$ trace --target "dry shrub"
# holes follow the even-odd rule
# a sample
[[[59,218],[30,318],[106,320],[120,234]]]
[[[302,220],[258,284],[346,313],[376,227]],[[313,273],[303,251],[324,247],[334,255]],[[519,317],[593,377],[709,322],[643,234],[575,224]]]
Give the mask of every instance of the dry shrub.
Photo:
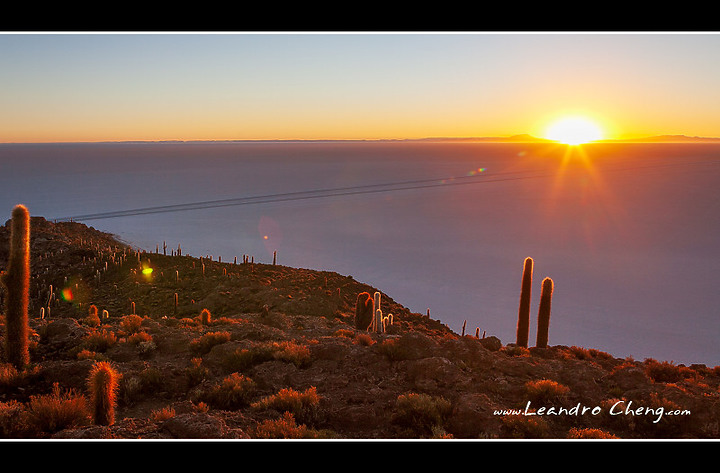
[[[27,436],[27,428],[26,424],[27,412],[23,403],[12,400],[7,402],[0,402],[0,438],[19,438]]]
[[[148,344],[152,343],[153,339],[149,333],[145,332],[137,332],[127,337],[126,342],[127,344],[138,346],[142,344]]]
[[[355,335],[354,342],[357,344],[364,346],[370,346],[374,344],[375,342],[371,335],[367,333],[358,333]]]
[[[195,357],[190,360],[190,366],[185,369],[185,372],[187,377],[187,381],[190,386],[195,386],[201,383],[205,379],[209,376],[210,370],[206,367],[202,365],[202,357]]]
[[[546,404],[558,402],[563,400],[570,390],[567,386],[561,384],[551,380],[545,379],[529,381],[525,384],[525,391],[531,401],[540,404]]]
[[[191,341],[189,346],[190,352],[200,355],[208,353],[214,346],[230,341],[231,337],[231,332],[223,331],[221,332],[209,332]]]
[[[175,410],[171,407],[168,406],[161,409],[153,410],[150,415],[150,419],[155,422],[162,422],[167,420],[175,416],[176,414]]]
[[[83,323],[88,326],[91,327],[99,327],[101,323],[100,317],[99,317],[97,313],[97,308],[94,312],[90,311],[89,315],[83,319]]]
[[[616,397],[616,398],[605,399],[599,403],[602,410],[600,416],[606,425],[610,426],[617,431],[625,431],[633,429],[635,420],[633,416],[623,415],[614,415],[610,413],[612,408],[616,412],[623,410],[629,401],[625,398]]]
[[[307,346],[298,344],[293,341],[283,341],[279,342],[271,342],[269,346],[273,359],[291,363],[299,367],[306,366],[310,360],[310,352]]]
[[[180,325],[184,327],[196,327],[200,326],[199,319],[195,319],[187,317],[184,317],[179,320]]]
[[[225,354],[222,360],[222,365],[224,369],[231,372],[242,371],[249,368],[254,365],[272,359],[265,351],[261,351],[254,349],[238,348],[233,351]]]
[[[98,356],[96,352],[89,350],[85,349],[81,349],[77,354],[77,360],[94,359],[92,360],[98,359]]]
[[[265,397],[259,401],[251,404],[252,409],[265,410],[272,409],[281,412],[289,412],[301,422],[311,424],[317,420],[320,398],[314,385],[302,392],[297,391],[291,388],[286,388],[282,389],[276,394]]]
[[[0,386],[16,386],[21,383],[24,377],[24,371],[18,371],[15,366],[9,363],[0,364]]]
[[[530,357],[530,350],[525,347],[517,345],[508,346],[502,347],[500,351],[511,357]]]
[[[165,382],[166,378],[161,370],[155,367],[146,365],[138,374],[139,392],[147,394],[152,394],[165,390]]]
[[[618,439],[619,437],[604,431],[600,429],[594,428],[571,428],[568,433],[567,436],[568,439]]]
[[[93,331],[82,339],[82,348],[92,351],[99,352],[104,352],[113,346],[117,343],[117,338],[114,332],[103,329],[100,331]]]
[[[283,416],[279,419],[271,419],[261,422],[256,429],[256,437],[262,439],[298,439],[311,438],[310,433],[312,432],[304,425],[298,425],[295,420],[294,416],[289,412],[284,412]]]
[[[209,407],[205,402],[199,401],[201,402],[193,403],[192,410],[192,411],[196,413],[206,413],[209,411]]]
[[[405,349],[404,351],[397,339],[386,339],[376,345],[379,352],[384,355],[388,357],[391,361],[397,361],[401,360],[406,359]]]
[[[504,437],[519,439],[541,439],[550,437],[550,428],[546,420],[542,417],[519,415],[511,415],[502,418],[502,424]]]
[[[53,394],[31,396],[27,406],[28,410],[27,422],[30,428],[37,433],[53,433],[64,429],[84,426],[90,424],[91,416],[85,397],[70,390],[61,392],[58,382],[53,384]]]
[[[576,359],[584,360],[593,359],[611,359],[612,355],[609,354],[596,349],[590,349],[574,346],[572,346],[567,349]]]
[[[283,341],[281,342],[266,342],[258,343],[249,348],[239,348],[231,352],[226,354],[223,360],[223,366],[226,370],[233,371],[242,371],[258,364],[268,361],[277,360],[295,364],[298,367],[305,367],[311,362],[309,348],[304,345],[300,345],[292,341]]]
[[[215,386],[201,396],[203,401],[219,409],[235,410],[248,405],[256,390],[255,382],[251,379],[238,373],[232,373],[223,379],[221,383]]]
[[[334,336],[341,337],[351,338],[351,339],[355,336],[355,332],[351,330],[345,329],[338,329],[334,334]]]
[[[669,383],[673,383],[690,378],[696,378],[699,374],[694,370],[690,368],[682,366],[678,366],[671,362],[663,361],[664,362],[659,362],[653,359],[647,359],[644,363],[645,372],[654,382]]]
[[[421,393],[409,393],[398,396],[396,403],[396,410],[393,416],[393,422],[409,429],[422,435],[432,435],[443,423],[449,414],[451,409],[451,403],[444,398]]]
[[[128,335],[136,333],[140,331],[142,326],[143,317],[135,314],[131,314],[123,317],[120,323],[122,330]]]

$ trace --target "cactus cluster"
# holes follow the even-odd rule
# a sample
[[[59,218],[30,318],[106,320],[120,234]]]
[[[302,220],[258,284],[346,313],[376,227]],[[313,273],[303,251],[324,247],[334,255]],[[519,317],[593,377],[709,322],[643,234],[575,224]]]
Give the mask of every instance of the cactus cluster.
[[[381,292],[375,292],[372,298],[368,292],[361,292],[356,299],[355,324],[356,329],[380,333],[384,333],[387,329],[387,327],[393,324],[393,316],[391,313],[386,316],[384,316],[380,308],[381,300]]]
[[[516,345],[527,348],[529,337],[530,303],[534,260],[528,256],[524,262],[518,318],[516,334]],[[551,305],[554,283],[551,278],[547,277],[542,280],[540,303],[538,314],[538,319],[536,343],[536,347],[545,349],[548,345]]]

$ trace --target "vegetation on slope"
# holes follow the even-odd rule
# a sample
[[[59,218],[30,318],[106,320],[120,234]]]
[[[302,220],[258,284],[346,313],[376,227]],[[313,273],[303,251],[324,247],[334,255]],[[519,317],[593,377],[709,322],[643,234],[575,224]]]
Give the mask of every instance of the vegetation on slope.
[[[720,369],[701,366],[688,367],[652,360],[619,359],[591,348],[553,346],[542,348],[502,344],[496,337],[458,334],[426,314],[413,313],[382,293],[382,313],[394,315],[384,334],[355,327],[355,307],[359,294],[380,292],[375,288],[336,273],[256,263],[240,254],[237,261],[221,262],[211,257],[192,257],[159,245],[155,252],[138,252],[110,236],[78,223],[52,223],[36,217],[31,220],[31,268],[29,298],[29,365],[17,368],[0,354],[0,438],[226,438],[440,438],[718,438]],[[0,228],[0,270],[8,262],[9,223]],[[5,315],[0,320],[5,338]],[[516,315],[509,314],[508,323],[514,323]]]

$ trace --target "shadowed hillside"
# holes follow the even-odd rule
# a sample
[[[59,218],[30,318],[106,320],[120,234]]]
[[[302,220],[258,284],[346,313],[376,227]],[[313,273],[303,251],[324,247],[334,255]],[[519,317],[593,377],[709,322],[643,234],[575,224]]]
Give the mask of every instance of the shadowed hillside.
[[[182,254],[182,248],[164,248],[162,241],[155,252],[139,252],[110,236],[79,223],[52,223],[37,217],[31,219],[31,272],[29,297],[30,365],[18,370],[0,356],[0,438],[103,438],[186,439],[309,438],[375,439],[392,438],[718,438],[720,421],[720,369],[697,365],[688,367],[652,360],[620,359],[591,348],[552,346],[543,349],[506,345],[491,334],[458,334],[426,314],[413,313],[378,289],[336,273],[253,262],[252,256],[241,255],[229,262]],[[393,314],[384,334],[355,328],[357,294],[380,292],[382,315]],[[114,409],[113,418],[100,423],[94,415],[99,364],[118,375],[111,399]],[[5,271],[9,255],[10,222],[0,229],[0,269]],[[508,315],[508,325],[517,324],[517,313]]]

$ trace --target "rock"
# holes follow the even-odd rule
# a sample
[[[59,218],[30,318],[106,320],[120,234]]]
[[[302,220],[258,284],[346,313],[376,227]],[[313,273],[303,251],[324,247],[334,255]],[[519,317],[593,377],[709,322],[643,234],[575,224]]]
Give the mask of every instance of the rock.
[[[449,418],[446,422],[446,428],[456,438],[483,438],[494,437],[499,424],[493,413],[494,408],[490,399],[486,394],[478,393],[467,393],[460,396],[454,404],[452,412]]]
[[[46,337],[49,344],[58,345],[64,345],[75,341],[75,340],[84,336],[88,333],[87,328],[81,326],[77,320],[73,318],[61,318],[53,320],[43,328],[42,335]]]
[[[480,343],[486,348],[491,351],[497,351],[502,348],[502,344],[500,339],[494,336],[489,336],[491,337],[487,337],[479,339]]]
[[[326,360],[339,361],[346,357],[350,352],[348,345],[352,343],[348,338],[328,337],[323,339],[323,343],[314,344],[309,347],[312,360]]]
[[[625,390],[635,389],[639,387],[646,386],[652,383],[651,379],[647,375],[645,371],[642,367],[635,365],[624,365],[618,367],[605,377],[616,384],[620,389]]]
[[[464,376],[461,370],[452,362],[446,358],[438,356],[416,360],[409,360],[401,363],[400,366],[401,371],[405,371],[408,379],[413,384],[413,388],[419,391],[430,392],[440,389],[451,387],[457,388],[458,386],[463,384]]]
[[[493,365],[493,356],[481,341],[481,339],[467,336],[448,340],[442,343],[442,351],[446,357],[455,360],[460,360],[468,366],[482,366],[487,367]]]
[[[407,332],[400,336],[388,339],[391,343],[395,344],[395,352],[396,359],[403,360],[424,358],[434,355],[434,350],[439,347],[439,343],[429,336],[419,332]],[[381,344],[376,344],[375,347]]]
[[[177,415],[165,421],[162,425],[162,430],[166,432],[175,439],[217,439],[224,438],[228,432],[225,422],[220,418],[203,413],[185,414]]]
[[[109,427],[105,426],[90,426],[90,427],[75,429],[66,429],[52,435],[51,438],[56,439],[71,439],[75,440],[90,439],[112,439],[113,437]]]

